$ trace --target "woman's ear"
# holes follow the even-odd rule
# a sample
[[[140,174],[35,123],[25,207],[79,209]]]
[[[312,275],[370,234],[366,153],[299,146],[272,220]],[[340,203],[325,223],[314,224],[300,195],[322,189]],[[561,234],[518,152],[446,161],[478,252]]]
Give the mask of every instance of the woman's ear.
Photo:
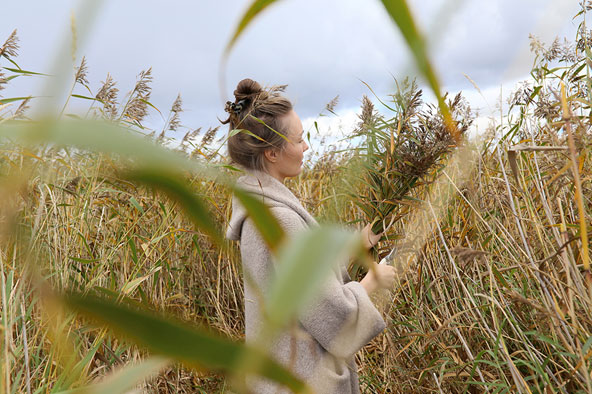
[[[266,160],[270,162],[274,163],[277,161],[278,157],[278,153],[276,149],[271,148],[264,151],[264,155]]]

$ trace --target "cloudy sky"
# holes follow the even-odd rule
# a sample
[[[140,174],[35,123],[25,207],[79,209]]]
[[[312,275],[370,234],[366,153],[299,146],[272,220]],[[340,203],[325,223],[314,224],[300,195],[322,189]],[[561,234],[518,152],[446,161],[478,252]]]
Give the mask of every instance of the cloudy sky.
[[[267,84],[289,84],[287,94],[293,101],[298,112],[308,126],[331,98],[339,95],[338,117],[322,118],[322,129],[352,122],[363,94],[371,94],[362,81],[368,84],[383,98],[394,89],[394,79],[414,74],[413,63],[398,31],[378,0],[282,0],[271,7],[250,26],[229,56],[225,78],[226,90],[220,90],[220,63],[223,51],[239,19],[251,0],[177,1],[129,0],[94,2],[90,13],[81,14],[79,10],[90,3],[71,0],[25,0],[2,4],[3,22],[0,26],[0,42],[16,28],[20,39],[19,66],[28,70],[59,74],[59,69],[72,70],[70,51],[72,12],[77,24],[77,57],[87,56],[91,88],[96,92],[108,73],[114,77],[122,94],[132,89],[139,71],[152,67],[154,77],[152,102],[165,113],[180,92],[185,108],[181,121],[189,128],[215,126],[224,115],[223,104],[241,78],[249,77]],[[482,116],[490,113],[502,86],[508,93],[514,82],[527,77],[533,58],[529,52],[529,32],[549,43],[557,35],[573,38],[577,25],[572,19],[578,9],[578,0],[409,0],[410,6],[423,32],[428,36],[432,55],[444,89],[453,92],[462,90]],[[17,78],[0,94],[4,97],[45,94],[46,78]],[[147,121],[155,128],[164,121],[155,111]],[[477,93],[465,74],[479,86],[485,97]]]

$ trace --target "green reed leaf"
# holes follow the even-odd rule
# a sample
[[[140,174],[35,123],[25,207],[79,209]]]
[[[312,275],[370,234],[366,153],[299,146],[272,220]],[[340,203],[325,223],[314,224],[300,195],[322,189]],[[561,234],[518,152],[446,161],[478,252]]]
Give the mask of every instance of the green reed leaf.
[[[437,98],[440,109],[448,125],[451,132],[455,134],[455,130],[450,111],[441,93],[440,84],[437,76],[429,58],[425,41],[422,35],[416,25],[406,1],[407,0],[381,0],[384,7],[399,29],[414,57],[417,66]]]
[[[311,229],[294,235],[293,239],[279,249],[276,267],[276,279],[272,284],[266,302],[266,313],[269,320],[266,334],[282,327],[287,323],[315,296],[330,273],[337,265],[363,249],[359,234],[346,231],[342,228],[329,226]]]
[[[159,316],[145,310],[131,307],[111,300],[88,295],[70,294],[63,298],[64,303],[72,309],[104,324],[138,344],[157,354],[179,361],[187,366],[222,371],[227,373],[234,372],[260,375],[286,386],[296,392],[306,392],[305,385],[284,368],[271,359],[258,349],[234,342],[213,331],[190,326],[168,317]],[[246,358],[258,361],[250,364],[241,363],[241,371],[235,370],[240,361]]]
[[[127,393],[134,388],[137,384],[166,367],[171,361],[161,357],[151,357],[136,364],[130,365],[126,365],[107,376],[99,383],[89,386],[71,390],[61,391],[56,394],[120,394]]]
[[[278,0],[254,0],[251,4],[247,10],[242,17],[236,29],[227,45],[225,50],[225,54],[229,53],[232,48],[235,44],[238,39],[245,29],[252,21],[256,16],[269,6]]]
[[[212,219],[212,216],[202,199],[197,196],[178,175],[168,172],[157,170],[144,169],[134,171],[128,174],[128,178],[138,181],[157,189],[164,191],[169,197],[177,202],[183,209],[188,218],[193,222],[196,227],[201,229],[214,239],[216,242],[221,243],[223,238],[217,226]]]
[[[239,133],[244,133],[257,139],[263,142],[265,142],[265,140],[248,130],[244,129],[234,129],[230,131],[228,138],[229,138]]]
[[[161,116],[161,117],[163,116],[162,113],[155,105],[148,101],[144,99],[140,98],[140,101],[146,104],[157,111]]]
[[[32,98],[31,96],[26,96],[28,97],[22,97],[4,98],[0,98],[0,105],[2,105],[14,102],[21,101]]]
[[[103,339],[96,341],[91,348],[86,351],[84,357],[80,360],[74,365],[69,365],[67,369],[68,373],[66,373],[59,375],[53,387],[53,390],[62,393],[62,388],[70,387],[74,382],[75,384],[77,378],[84,376],[84,372],[88,367],[89,364],[94,357],[99,348],[103,345]],[[74,390],[69,390],[65,392],[73,391]]]
[[[234,193],[237,198],[249,213],[251,219],[264,240],[271,250],[275,250],[284,237],[284,232],[280,225],[267,206],[261,201],[252,195],[238,188],[234,188]]]
[[[77,98],[93,101],[100,101],[98,102],[102,101],[96,98],[82,95],[77,94],[73,94],[70,96]]]
[[[0,137],[6,137],[12,140],[35,144],[52,143],[62,146],[71,146],[90,151],[121,155],[126,158],[133,159],[140,165],[145,164],[152,166],[156,163],[160,169],[183,170],[209,177],[220,176],[220,172],[157,144],[147,139],[141,134],[129,129],[109,122],[90,120],[62,120],[46,119],[36,122],[18,122],[4,123],[0,125]]]
[[[259,123],[263,124],[264,126],[270,130],[278,135],[287,142],[290,142],[290,140],[283,134],[277,131],[268,125],[263,120],[252,115],[250,115],[250,117]]]
[[[47,74],[45,74],[37,72],[29,71],[21,69],[14,68],[4,67],[4,69],[12,72],[15,73],[27,75],[31,75],[50,76]]]

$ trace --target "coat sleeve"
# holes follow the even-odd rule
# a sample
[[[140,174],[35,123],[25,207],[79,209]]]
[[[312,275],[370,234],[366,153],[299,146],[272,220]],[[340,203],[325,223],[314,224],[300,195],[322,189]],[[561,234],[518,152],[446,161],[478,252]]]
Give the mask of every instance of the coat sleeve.
[[[320,294],[310,303],[306,306],[299,320],[304,329],[327,351],[337,357],[346,359],[351,357],[384,329],[386,325],[381,315],[374,305],[363,286],[358,281],[351,281],[344,283],[343,278],[333,271],[326,280]],[[306,226],[300,217],[294,211],[281,209],[281,212],[274,212],[280,224],[289,236],[295,232],[304,230]]]

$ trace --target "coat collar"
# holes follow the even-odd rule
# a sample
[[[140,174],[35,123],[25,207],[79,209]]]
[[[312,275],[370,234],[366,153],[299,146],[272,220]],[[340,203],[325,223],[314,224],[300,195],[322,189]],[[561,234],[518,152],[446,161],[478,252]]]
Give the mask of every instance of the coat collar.
[[[309,226],[318,226],[317,222],[302,205],[296,196],[281,182],[265,172],[259,171],[251,171],[237,180],[236,185],[243,190],[252,194],[259,198],[270,208],[283,207],[288,208],[297,213],[304,221]],[[240,234],[243,223],[247,216],[247,212],[240,202],[234,196],[233,201],[233,211],[227,232],[227,238],[232,239],[240,239]]]

